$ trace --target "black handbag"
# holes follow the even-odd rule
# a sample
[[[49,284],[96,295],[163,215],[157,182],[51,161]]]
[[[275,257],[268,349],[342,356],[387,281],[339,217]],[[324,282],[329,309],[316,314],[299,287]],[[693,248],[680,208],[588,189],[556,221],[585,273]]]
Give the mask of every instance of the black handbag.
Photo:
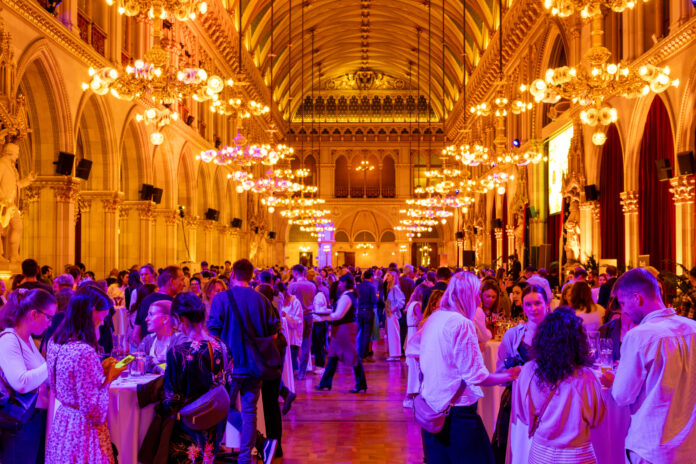
[[[178,414],[183,425],[192,430],[197,431],[207,430],[215,426],[227,418],[230,407],[230,399],[228,391],[223,384],[219,383],[210,390],[195,400],[183,407]],[[214,382],[213,351],[209,340],[208,345],[210,357],[211,374]],[[225,348],[223,345],[223,370],[227,364],[225,352]]]
[[[15,428],[23,425],[27,423],[33,414],[38,397],[38,389],[34,391],[22,394],[17,392],[11,387],[7,381],[4,372],[0,371],[0,428]],[[0,337],[6,335],[11,332],[4,332]],[[22,346],[20,340],[20,349],[23,350]],[[14,334],[19,339],[18,335]]]
[[[281,339],[273,336],[265,337],[259,337],[253,336],[248,333],[231,289],[227,293],[230,303],[232,312],[234,313],[240,328],[242,334],[243,350],[247,367],[252,377],[268,381],[276,380],[281,377],[282,367],[281,347],[278,344],[287,343],[284,337]]]

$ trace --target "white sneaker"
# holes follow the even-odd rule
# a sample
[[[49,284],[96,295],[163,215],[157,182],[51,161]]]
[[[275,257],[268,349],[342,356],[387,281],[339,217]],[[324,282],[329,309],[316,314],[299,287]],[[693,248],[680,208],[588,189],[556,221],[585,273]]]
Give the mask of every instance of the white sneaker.
[[[323,375],[323,374],[325,370],[324,368],[316,368],[313,370],[313,374],[318,375]]]
[[[403,402],[403,407],[406,408],[413,408],[413,399],[411,398],[405,398]]]

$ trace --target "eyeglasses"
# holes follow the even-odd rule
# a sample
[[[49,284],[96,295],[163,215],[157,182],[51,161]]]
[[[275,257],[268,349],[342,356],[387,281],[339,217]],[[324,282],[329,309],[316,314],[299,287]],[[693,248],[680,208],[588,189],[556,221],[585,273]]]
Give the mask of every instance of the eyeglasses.
[[[42,311],[37,309],[37,311],[45,316],[49,322],[53,320],[54,316],[46,313]]]

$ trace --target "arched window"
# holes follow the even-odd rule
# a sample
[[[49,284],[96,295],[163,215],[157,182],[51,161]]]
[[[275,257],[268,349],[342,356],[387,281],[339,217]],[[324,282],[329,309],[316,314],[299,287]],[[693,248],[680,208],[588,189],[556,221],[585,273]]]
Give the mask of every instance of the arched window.
[[[564,66],[567,66],[568,62],[564,44],[559,36],[554,43],[550,57],[548,67],[553,69]],[[547,103],[543,105],[542,112],[542,127],[547,125],[551,120],[548,114],[552,104]]]
[[[305,158],[304,164],[304,168],[308,169],[310,174],[305,180],[306,185],[318,186],[317,164],[314,155],[310,155]]]
[[[344,198],[348,197],[349,189],[349,174],[346,156],[340,156],[336,161],[335,165],[334,186],[334,196],[338,198]]]
[[[384,231],[381,237],[380,242],[384,243],[388,243],[395,242],[396,238],[394,232],[390,230]]]
[[[363,161],[368,161],[367,157],[363,156],[357,156],[352,159],[352,164],[350,168],[350,196],[353,198],[363,198],[365,191],[366,172],[358,169]]]
[[[395,168],[394,159],[390,155],[386,155],[384,159],[382,165],[382,197],[389,198],[395,198]]]
[[[363,171],[365,182],[366,196],[369,198],[375,198],[379,197],[380,191],[380,178],[379,161],[375,155],[369,155],[368,160],[369,166],[374,169]]]
[[[371,242],[369,243],[375,242],[375,238],[370,232],[364,231],[360,231],[355,237],[354,242]]]
[[[340,230],[335,233],[335,241],[345,243],[349,242],[349,238],[346,232],[342,230]]]
[[[428,166],[426,158],[423,152],[417,152],[413,158],[413,188],[425,187],[427,179],[425,176],[425,172]]]

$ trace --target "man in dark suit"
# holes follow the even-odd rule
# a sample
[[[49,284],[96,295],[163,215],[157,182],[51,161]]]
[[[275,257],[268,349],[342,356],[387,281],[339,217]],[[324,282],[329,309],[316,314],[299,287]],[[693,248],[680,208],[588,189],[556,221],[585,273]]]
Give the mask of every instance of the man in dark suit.
[[[446,290],[448,283],[452,276],[451,270],[447,267],[441,267],[437,269],[436,278],[436,282],[434,286],[425,289],[422,301],[421,311],[425,311],[426,306],[427,307],[430,296],[433,290],[440,290],[444,292]]]
[[[608,306],[610,299],[611,292],[615,283],[617,279],[617,268],[614,266],[607,266],[606,271],[608,278],[607,282],[601,286],[598,296],[597,304],[598,304],[605,308]]]
[[[373,362],[369,359],[370,347],[370,341],[375,314],[374,309],[378,301],[378,296],[373,281],[373,274],[370,268],[363,273],[362,280],[357,286],[358,304],[358,351],[360,358],[368,362]]]

